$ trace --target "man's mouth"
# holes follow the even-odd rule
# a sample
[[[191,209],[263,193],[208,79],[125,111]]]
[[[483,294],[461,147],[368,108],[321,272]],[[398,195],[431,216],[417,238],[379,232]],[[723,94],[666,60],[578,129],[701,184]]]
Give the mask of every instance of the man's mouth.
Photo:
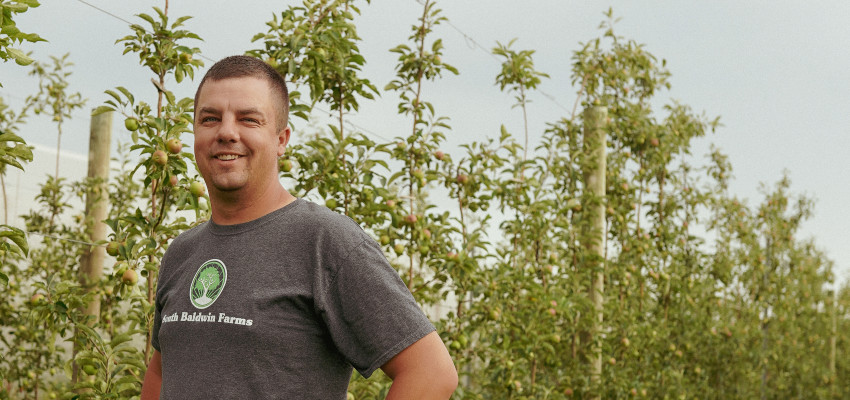
[[[239,155],[229,154],[223,154],[221,155],[214,156],[216,157],[214,158],[224,161],[234,160],[240,157]]]

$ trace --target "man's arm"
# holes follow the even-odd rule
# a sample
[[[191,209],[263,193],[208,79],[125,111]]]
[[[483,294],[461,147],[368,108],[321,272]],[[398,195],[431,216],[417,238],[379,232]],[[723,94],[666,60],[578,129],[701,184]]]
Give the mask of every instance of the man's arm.
[[[160,396],[160,392],[162,380],[161,353],[154,349],[154,352],[148,365],[148,368],[145,375],[141,393],[141,400],[158,400]]]
[[[418,399],[449,399],[456,388],[458,383],[457,371],[446,348],[437,332],[432,332],[402,351],[381,367],[384,373],[394,381],[387,396],[387,400]]]

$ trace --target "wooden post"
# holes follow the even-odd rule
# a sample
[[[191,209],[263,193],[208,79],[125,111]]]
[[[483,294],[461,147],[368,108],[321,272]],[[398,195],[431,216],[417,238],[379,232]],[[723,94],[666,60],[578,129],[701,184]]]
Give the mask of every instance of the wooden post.
[[[90,242],[95,242],[106,239],[106,225],[103,221],[108,217],[108,184],[111,139],[112,111],[92,116],[91,120],[88,171],[87,176],[92,185],[86,195],[85,222],[85,231]],[[106,252],[104,246],[88,246],[81,257],[80,274],[80,283],[90,291],[96,290],[96,284],[101,280]],[[100,311],[100,296],[95,296],[85,309],[85,315],[91,317],[90,324],[97,322]]]
[[[92,184],[86,194],[85,219],[85,230],[88,241],[93,243],[106,238],[106,224],[102,222],[108,216],[108,188],[107,184],[109,169],[111,138],[112,112],[107,112],[91,117],[90,128],[90,140],[87,178]],[[82,286],[88,291],[95,291],[102,276],[103,264],[106,254],[105,247],[92,245],[84,249],[80,261],[79,280]],[[91,326],[97,322],[100,314],[100,305],[101,297],[96,295],[83,309],[84,315],[88,318],[87,323]],[[75,361],[72,366],[72,382],[76,383],[81,379],[79,366]],[[73,350],[74,356],[82,349],[80,343],[75,342]],[[87,391],[83,390],[78,393]]]
[[[591,328],[586,346],[589,346],[590,353],[588,358],[591,374],[592,399],[600,399],[599,387],[602,370],[602,355],[599,333],[603,324],[604,292],[604,276],[605,262],[604,258],[605,228],[606,164],[606,137],[604,129],[607,118],[607,109],[602,106],[591,106],[584,111],[584,133],[583,148],[584,156],[583,171],[584,189],[588,192],[585,197],[587,204],[581,205],[585,212],[583,243],[586,253],[586,267],[591,271],[591,280],[588,295],[593,308],[591,316]]]

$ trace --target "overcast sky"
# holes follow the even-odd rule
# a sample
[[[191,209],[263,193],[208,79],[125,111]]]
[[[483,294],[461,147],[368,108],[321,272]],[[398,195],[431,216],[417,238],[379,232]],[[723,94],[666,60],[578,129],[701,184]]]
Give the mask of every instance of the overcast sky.
[[[729,156],[735,173],[731,191],[754,205],[762,199],[758,189],[762,182],[772,186],[787,170],[794,192],[816,198],[815,217],[804,225],[804,236],[813,238],[836,264],[840,281],[850,274],[849,215],[847,208],[850,198],[850,75],[850,1],[801,2],[797,1],[556,1],[457,0],[437,2],[448,22],[435,31],[447,46],[443,61],[458,67],[460,74],[425,86],[424,95],[434,103],[437,113],[451,118],[452,135],[447,142],[447,152],[461,154],[457,145],[497,135],[501,124],[519,135],[523,123],[510,95],[502,94],[493,83],[500,65],[486,50],[517,37],[514,49],[533,49],[536,68],[551,75],[532,96],[529,117],[534,139],[548,123],[570,114],[578,90],[570,84],[571,55],[582,43],[598,37],[603,14],[610,6],[621,20],[616,26],[617,34],[644,44],[649,52],[666,61],[672,76],[672,90],[660,94],[664,104],[674,99],[709,117],[719,116],[723,125],[716,133],[695,143],[694,154],[701,157],[713,143]],[[87,104],[65,128],[63,149],[86,155],[88,144],[88,110],[102,104],[105,90],[122,85],[152,103],[155,95],[149,72],[139,65],[137,56],[122,56],[123,48],[113,42],[131,31],[122,19],[138,23],[137,13],[153,13],[152,6],[163,7],[164,1],[133,1],[85,0],[115,16],[108,15],[79,0],[44,0],[42,5],[17,18],[19,29],[43,35],[50,42],[24,46],[39,60],[68,53],[75,64],[69,87],[89,100]],[[259,47],[249,41],[254,34],[265,31],[265,22],[293,1],[172,0],[169,16],[193,15],[185,25],[205,40],[192,44],[213,60]],[[380,89],[392,79],[396,56],[386,50],[405,41],[422,8],[415,0],[373,0],[371,5],[362,4],[362,14],[357,21],[362,53],[368,61],[363,74]],[[395,114],[397,101],[387,94],[382,100],[366,103],[352,121],[362,129],[389,138],[407,133],[408,122]],[[15,108],[36,89],[35,79],[27,76],[28,68],[8,63],[0,65],[0,95]],[[55,128],[45,121],[32,120],[22,133],[29,143],[55,146]],[[181,96],[192,96],[196,84],[189,82],[167,84]],[[125,135],[118,120],[114,135]],[[34,160],[52,165],[53,159]]]

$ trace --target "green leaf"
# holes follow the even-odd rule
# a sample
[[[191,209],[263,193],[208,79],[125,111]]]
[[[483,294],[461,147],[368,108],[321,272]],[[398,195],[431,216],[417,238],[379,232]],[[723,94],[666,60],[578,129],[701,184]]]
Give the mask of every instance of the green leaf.
[[[8,279],[7,275],[6,275],[1,272],[0,273],[0,284],[2,284],[4,286],[8,286],[9,279]]]
[[[34,62],[34,60],[21,51],[13,48],[7,47],[6,50],[9,55],[13,58],[18,65],[26,66]]]
[[[20,229],[6,225],[0,225],[4,230],[0,230],[0,238],[4,237],[8,238],[22,251],[24,255],[28,254],[28,247],[26,237],[24,232]]]
[[[10,132],[3,132],[5,133],[0,133],[0,142],[7,141],[15,142],[20,143],[25,143],[24,139]]]
[[[91,116],[95,116],[101,114],[112,111],[114,111],[114,108],[109,106],[103,106],[103,105],[96,108],[92,111]]]

